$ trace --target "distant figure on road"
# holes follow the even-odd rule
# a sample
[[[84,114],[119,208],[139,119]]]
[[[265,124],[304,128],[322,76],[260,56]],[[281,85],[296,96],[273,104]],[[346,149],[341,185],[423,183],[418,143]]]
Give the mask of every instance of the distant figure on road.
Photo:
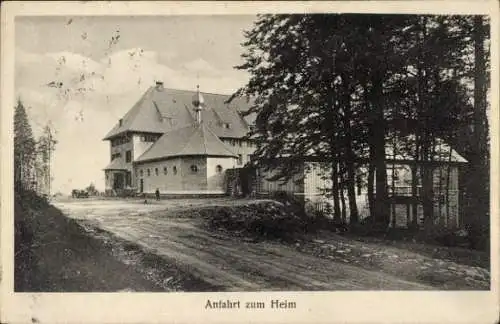
[[[159,189],[156,189],[155,193],[156,197],[156,200],[159,201],[160,199],[160,193]]]

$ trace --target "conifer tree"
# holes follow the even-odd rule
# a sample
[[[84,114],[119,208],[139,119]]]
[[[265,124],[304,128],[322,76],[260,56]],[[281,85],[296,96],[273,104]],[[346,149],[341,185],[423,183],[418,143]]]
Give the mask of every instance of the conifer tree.
[[[34,176],[35,148],[36,144],[33,135],[26,110],[20,98],[18,100],[14,115],[14,178],[16,187],[20,187],[24,189],[32,189],[32,185],[34,180]]]
[[[253,28],[245,34],[243,64],[236,68],[250,72],[250,81],[232,96],[252,96],[256,99],[249,112],[257,115],[256,126],[251,135],[259,143],[255,158],[262,166],[278,171],[275,179],[289,180],[296,172],[301,172],[300,165],[304,158],[313,158],[330,163],[331,186],[330,195],[334,201],[334,218],[340,218],[339,189],[347,188],[351,223],[357,222],[357,210],[355,193],[356,175],[361,173],[361,169],[367,170],[368,199],[373,220],[382,227],[388,226],[390,213],[388,200],[386,150],[388,140],[401,150],[413,157],[411,193],[416,197],[421,193],[417,187],[419,182],[423,184],[424,219],[427,225],[433,224],[433,205],[434,199],[433,166],[439,138],[452,142],[463,125],[469,122],[463,108],[468,106],[467,89],[463,86],[471,72],[467,61],[471,55],[471,18],[461,16],[383,15],[266,15],[259,17]],[[481,115],[477,120],[485,120],[484,109],[480,107]],[[413,207],[413,215],[417,215],[417,202]]]

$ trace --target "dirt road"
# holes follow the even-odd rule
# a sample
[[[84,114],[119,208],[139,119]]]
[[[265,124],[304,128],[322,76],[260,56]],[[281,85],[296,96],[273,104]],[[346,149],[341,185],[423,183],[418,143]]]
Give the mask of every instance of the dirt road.
[[[176,216],[181,210],[209,204],[214,205],[248,203],[248,200],[234,201],[225,199],[205,200],[184,200],[173,200],[144,204],[138,201],[73,201],[54,203],[69,217],[91,223],[122,238],[138,244],[159,255],[173,261],[184,270],[223,291],[297,290],[372,290],[425,289],[433,289],[429,286],[404,280],[382,272],[365,270],[359,267],[309,255],[279,243],[267,242],[251,243],[227,236],[210,233],[199,226],[202,220],[194,218],[181,218]]]

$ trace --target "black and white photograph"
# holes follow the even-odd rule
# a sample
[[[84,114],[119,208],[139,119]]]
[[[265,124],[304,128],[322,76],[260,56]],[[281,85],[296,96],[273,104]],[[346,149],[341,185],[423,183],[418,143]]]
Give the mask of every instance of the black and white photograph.
[[[498,106],[497,89],[492,87],[492,44],[492,14],[435,13],[299,12],[212,14],[203,12],[186,14],[112,15],[65,14],[17,15],[14,19],[12,108],[11,136],[12,156],[13,251],[13,293],[118,293],[129,297],[137,293],[207,293],[194,307],[198,312],[266,309],[290,312],[302,306],[285,292],[444,291],[491,292],[495,283],[491,257],[499,251],[491,239],[498,214],[491,208],[495,178],[491,177],[492,153]],[[273,292],[279,297],[248,300],[224,293]],[[43,321],[33,315],[32,323]]]

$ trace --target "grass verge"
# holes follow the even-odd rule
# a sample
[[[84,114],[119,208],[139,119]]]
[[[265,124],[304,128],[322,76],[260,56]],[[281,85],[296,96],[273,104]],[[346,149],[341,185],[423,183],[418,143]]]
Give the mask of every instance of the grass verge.
[[[158,292],[165,291],[181,291],[198,287],[207,290],[211,288],[177,270],[175,265],[151,253],[142,251],[139,247],[117,238],[106,232],[89,230],[86,226],[64,216],[62,212],[34,193],[25,191],[16,193],[15,202],[15,259],[14,288],[16,292],[93,292],[138,291]]]

